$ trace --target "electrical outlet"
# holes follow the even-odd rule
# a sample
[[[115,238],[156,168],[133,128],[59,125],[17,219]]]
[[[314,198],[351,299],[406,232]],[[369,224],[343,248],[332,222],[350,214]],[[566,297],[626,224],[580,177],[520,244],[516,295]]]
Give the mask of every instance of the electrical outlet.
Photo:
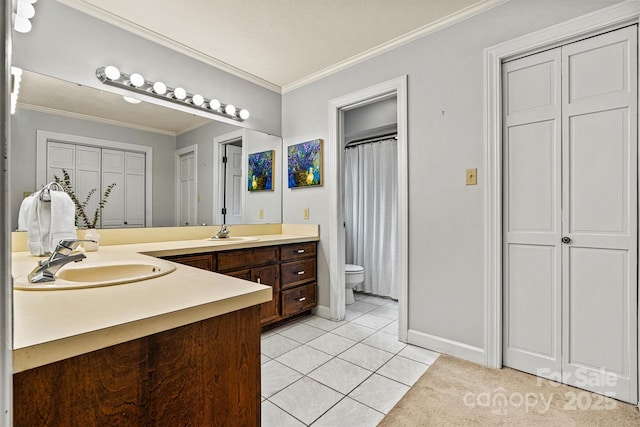
[[[264,209],[260,209],[259,212],[259,219],[264,219]]]
[[[304,208],[303,216],[304,220],[309,220],[309,208]]]
[[[477,168],[466,169],[466,185],[477,185]]]

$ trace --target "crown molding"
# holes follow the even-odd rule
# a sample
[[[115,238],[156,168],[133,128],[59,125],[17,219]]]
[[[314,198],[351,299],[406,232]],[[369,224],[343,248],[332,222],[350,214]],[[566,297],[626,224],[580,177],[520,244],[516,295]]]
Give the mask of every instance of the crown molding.
[[[173,50],[243,79],[278,93],[283,94],[321,79],[364,61],[425,36],[443,29],[504,3],[510,0],[486,0],[463,9],[422,27],[324,69],[295,81],[282,87],[233,66],[143,27],[131,21],[126,20],[81,0],[56,0],[67,6]]]
[[[286,85],[282,86],[282,94],[286,93],[321,79],[364,61],[425,36],[436,32],[493,8],[510,0],[486,0],[463,9],[392,40],[384,43],[338,63]]]
[[[185,55],[233,75],[258,85],[275,92],[281,93],[281,87],[277,85],[203,53],[143,27],[131,21],[122,18],[81,0],[56,0],[60,3],[122,29]]]

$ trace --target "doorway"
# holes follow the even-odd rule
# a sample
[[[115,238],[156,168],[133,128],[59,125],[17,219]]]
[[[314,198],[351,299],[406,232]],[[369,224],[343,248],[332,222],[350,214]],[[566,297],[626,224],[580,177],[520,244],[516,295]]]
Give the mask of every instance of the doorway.
[[[192,226],[197,225],[197,206],[198,200],[197,191],[197,145],[192,145],[176,151],[176,194],[177,198],[176,209],[176,220],[178,226]]]
[[[327,174],[336,178],[331,183],[329,246],[330,284],[330,313],[322,313],[335,320],[343,320],[345,315],[345,243],[343,190],[344,184],[344,112],[392,96],[397,96],[397,107],[398,203],[397,210],[398,222],[397,243],[398,247],[397,262],[398,292],[398,339],[403,342],[407,342],[408,328],[408,175],[407,134],[407,77],[403,76],[330,101],[329,106],[329,130],[327,160]]]
[[[244,223],[245,205],[245,194],[243,190],[246,182],[242,169],[243,163],[243,145],[245,130],[238,130],[214,138],[214,164],[218,171],[218,178],[213,190],[214,210],[214,218],[218,224],[240,224]]]

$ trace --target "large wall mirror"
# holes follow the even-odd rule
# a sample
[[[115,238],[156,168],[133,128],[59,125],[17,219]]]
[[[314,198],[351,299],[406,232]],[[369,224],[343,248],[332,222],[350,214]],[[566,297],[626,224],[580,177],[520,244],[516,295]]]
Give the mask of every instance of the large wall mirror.
[[[280,223],[282,219],[282,184],[280,172],[283,153],[282,138],[146,102],[132,104],[106,87],[102,90],[46,76],[35,70],[24,70],[16,112],[12,117],[12,227],[17,227],[19,207],[25,194],[35,191],[64,169],[72,173],[76,190],[80,193],[118,182],[103,213],[101,228],[124,227],[249,223]],[[248,176],[249,156],[256,153],[269,153],[273,156],[271,188],[259,189]]]

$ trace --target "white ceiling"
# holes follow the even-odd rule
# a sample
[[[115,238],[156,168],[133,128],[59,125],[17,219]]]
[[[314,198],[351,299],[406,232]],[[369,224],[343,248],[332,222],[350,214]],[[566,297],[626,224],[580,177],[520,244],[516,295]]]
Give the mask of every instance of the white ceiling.
[[[185,52],[275,90],[284,91],[319,77],[341,67],[412,39],[424,33],[487,9],[506,0],[207,0],[59,0],[63,3],[114,24]]]

